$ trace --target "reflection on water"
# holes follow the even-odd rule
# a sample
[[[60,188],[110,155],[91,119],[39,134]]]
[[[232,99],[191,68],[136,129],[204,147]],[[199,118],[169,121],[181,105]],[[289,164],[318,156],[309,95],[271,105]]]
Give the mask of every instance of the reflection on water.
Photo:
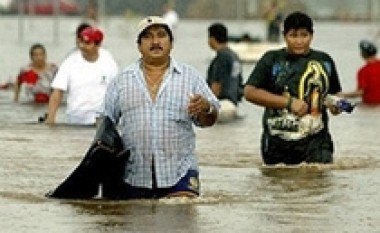
[[[116,201],[92,200],[58,200],[45,198],[44,194],[53,188],[71,172],[83,157],[95,134],[95,127],[75,127],[62,124],[52,127],[37,123],[38,117],[46,113],[46,106],[37,106],[26,103],[12,104],[12,92],[0,90],[0,232],[92,232],[290,232],[380,232],[380,197],[379,192],[380,182],[379,155],[380,147],[378,137],[380,107],[370,108],[359,105],[351,115],[345,114],[331,118],[331,129],[335,143],[335,159],[332,165],[264,166],[260,156],[261,108],[242,102],[240,109],[245,117],[231,124],[220,124],[208,129],[197,129],[197,150],[200,165],[201,197],[189,200],[181,198],[156,200]],[[355,71],[355,65],[360,64],[356,48],[356,41],[368,31],[367,25],[357,24],[346,25],[323,23],[318,25],[318,32],[315,36],[317,46],[330,50],[337,61],[343,80],[343,87],[352,85],[353,79],[349,79]],[[198,21],[184,22],[179,29],[175,54],[203,71],[207,65],[209,50],[203,36],[197,30],[204,26],[205,33],[209,22]],[[118,20],[113,26],[107,42],[111,50],[118,51],[123,36],[128,35],[130,28],[120,30],[125,22]],[[14,51],[3,51],[10,48],[21,49],[5,38],[2,54],[9,54]],[[247,22],[228,22],[236,31],[241,25],[250,26]],[[64,122],[64,105],[59,109],[57,121]],[[118,61],[125,61],[132,58],[118,54]],[[59,50],[72,46],[69,40]],[[195,51],[189,55],[187,48],[191,46]],[[128,38],[130,44],[135,44],[134,39]],[[338,42],[345,41],[344,47]],[[355,49],[347,50],[347,45]],[[19,60],[16,55],[14,62]],[[347,35],[353,36],[347,40]]]
[[[196,208],[191,205],[181,205],[177,206],[165,205],[161,205],[157,202],[148,201],[114,202],[89,201],[87,202],[76,202],[64,203],[72,206],[77,216],[101,216],[95,220],[96,224],[92,227],[94,231],[108,230],[113,231],[117,230],[129,232],[152,232],[156,229],[160,229],[161,232],[183,232],[184,228],[188,232],[197,232],[196,215]]]

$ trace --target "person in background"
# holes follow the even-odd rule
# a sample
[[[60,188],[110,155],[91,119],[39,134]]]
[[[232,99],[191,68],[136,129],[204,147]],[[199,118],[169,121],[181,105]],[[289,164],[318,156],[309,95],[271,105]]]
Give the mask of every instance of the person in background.
[[[208,127],[215,123],[219,106],[217,98],[213,94],[197,70],[186,64],[181,63],[170,56],[173,46],[173,32],[170,26],[162,17],[150,16],[138,23],[137,45],[142,57],[135,63],[124,69],[108,86],[105,97],[103,117],[108,118],[120,128],[125,150],[130,150],[130,156],[126,166],[123,182],[116,193],[110,198],[117,199],[150,198],[157,198],[177,196],[192,197],[198,196],[200,192],[199,171],[197,159],[195,152],[195,135],[193,124],[202,127]]]
[[[63,62],[60,67],[52,84],[53,91],[49,103],[47,119],[44,121],[48,124],[54,124],[57,111],[62,99],[64,92],[67,92],[67,101],[66,118],[68,124],[90,125],[94,125],[103,99],[107,84],[115,77],[118,71],[117,65],[113,58],[109,53],[105,53],[100,48],[104,35],[97,27],[86,27],[80,34],[78,44],[79,51],[71,53]]]
[[[212,59],[207,72],[207,82],[216,97],[219,99],[221,106],[218,119],[219,122],[226,122],[237,118],[237,109],[238,103],[241,99],[243,94],[242,79],[242,65],[236,53],[229,48],[227,44],[228,36],[228,31],[225,25],[220,23],[214,23],[208,27],[208,43],[211,49],[216,52],[216,56]]]
[[[75,46],[72,50],[71,49],[66,57],[66,58],[71,54],[77,52],[75,53],[80,53],[79,44],[81,41],[81,35],[82,31],[89,27],[92,27],[97,28],[97,27],[90,24],[86,22],[82,22],[77,26],[75,34],[76,34],[75,41]],[[107,55],[112,57],[112,56],[111,52],[107,49],[101,44],[100,48],[98,49],[102,52],[99,53],[102,53],[107,54]],[[100,31],[101,29],[98,28]]]
[[[264,163],[270,165],[281,163],[287,164],[312,163],[332,163],[334,148],[328,125],[328,110],[333,114],[340,114],[340,109],[335,105],[326,105],[325,100],[328,95],[335,95],[341,91],[341,87],[334,61],[327,53],[310,48],[314,33],[312,19],[304,13],[296,11],[288,15],[284,22],[283,34],[286,44],[286,48],[266,52],[254,68],[246,84],[244,91],[246,100],[254,104],[265,107],[265,111],[263,115],[263,130],[261,142],[261,150]]]
[[[277,0],[272,0],[270,3],[269,9],[265,11],[264,16],[264,17],[267,22],[267,41],[270,42],[279,42],[280,40],[280,34],[282,18],[283,18],[282,14],[280,11]]]
[[[58,67],[53,63],[47,62],[47,55],[45,47],[41,44],[38,43],[31,45],[29,53],[31,62],[26,66],[22,68],[17,77],[16,82],[14,86],[14,101],[17,102],[19,101],[22,84],[24,87],[25,93],[28,99],[38,104],[48,104],[49,98],[51,91],[51,84],[55,74],[56,74]]]
[[[361,98],[363,103],[369,105],[375,105],[380,104],[380,61],[377,57],[377,47],[371,42],[367,40],[362,40],[359,44],[360,53],[365,63],[359,70],[357,74],[357,89],[349,92],[343,92],[339,95],[346,98]]]

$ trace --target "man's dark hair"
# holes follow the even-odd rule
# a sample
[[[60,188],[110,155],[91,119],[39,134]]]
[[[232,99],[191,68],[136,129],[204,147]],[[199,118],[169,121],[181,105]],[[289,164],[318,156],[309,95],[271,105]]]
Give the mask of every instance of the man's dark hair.
[[[377,54],[377,48],[372,42],[365,40],[361,40],[359,44],[359,49],[360,47],[361,55],[364,57],[362,58],[366,58],[374,56]]]
[[[42,44],[38,43],[34,44],[30,47],[29,54],[31,58],[34,52],[34,50],[39,49],[43,50],[43,51],[46,55],[46,50],[44,46]]]
[[[220,23],[215,23],[208,27],[209,38],[210,37],[211,37],[215,38],[218,42],[223,43],[227,42],[228,38],[228,31],[225,25],[224,25]]]
[[[312,34],[313,34],[313,22],[311,18],[307,15],[304,13],[297,11],[290,14],[285,18],[284,23],[284,27],[283,34],[287,34],[291,29],[299,30],[297,29],[305,29]]]
[[[79,40],[81,32],[85,29],[89,27],[91,27],[91,25],[87,23],[82,23],[78,25],[76,31],[76,38],[78,38]]]
[[[163,27],[169,36],[170,43],[171,42],[173,42],[174,38],[172,32],[168,26],[166,25],[161,24],[157,24],[155,25],[159,25]],[[139,34],[137,39],[137,43],[140,44],[141,44],[141,40],[143,36],[147,33],[147,29],[149,28],[147,28]]]

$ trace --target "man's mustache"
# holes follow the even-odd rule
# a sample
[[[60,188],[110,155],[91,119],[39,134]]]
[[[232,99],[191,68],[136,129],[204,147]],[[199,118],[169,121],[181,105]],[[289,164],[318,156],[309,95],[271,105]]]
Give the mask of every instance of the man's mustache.
[[[152,46],[151,48],[150,46],[150,51],[158,49],[162,50],[164,49],[160,46]]]

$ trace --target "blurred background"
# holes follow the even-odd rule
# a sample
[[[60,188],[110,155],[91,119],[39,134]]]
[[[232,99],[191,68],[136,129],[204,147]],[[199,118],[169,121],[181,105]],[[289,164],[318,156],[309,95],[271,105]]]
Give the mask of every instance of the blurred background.
[[[235,19],[257,19],[262,17],[262,13],[271,1],[263,0],[107,0],[8,0],[0,0],[0,10],[2,14],[15,14],[19,13],[36,14],[42,14],[47,15],[57,13],[68,15],[79,15],[85,13],[88,6],[97,6],[101,15],[117,16],[124,15],[128,16],[145,15],[154,15],[161,14],[163,5],[169,2],[182,18],[202,18]],[[378,20],[380,17],[380,1],[376,0],[305,0],[278,0],[278,5],[284,13],[295,10],[300,10],[308,12],[314,19],[337,20]]]
[[[346,84],[348,88],[354,87],[354,78],[358,67],[362,64],[357,51],[357,44],[360,39],[368,39],[373,41],[377,44],[380,37],[380,31],[378,25],[380,18],[380,0],[375,0],[227,0],[0,0],[0,19],[2,42],[0,49],[0,68],[2,72],[0,76],[0,83],[12,82],[21,65],[29,61],[28,52],[30,45],[37,42],[43,43],[46,47],[48,52],[48,59],[59,64],[74,45],[74,35],[76,26],[81,22],[89,20],[101,27],[106,33],[106,38],[103,44],[112,52],[121,67],[135,60],[139,54],[135,47],[135,27],[140,19],[148,15],[164,15],[166,6],[178,13],[179,21],[175,31],[176,43],[174,54],[179,59],[192,64],[204,74],[212,54],[207,44],[207,26],[214,21],[220,21],[226,24],[231,35],[241,36],[246,33],[254,38],[265,39],[267,31],[268,19],[268,12],[273,8],[282,15],[282,19],[290,12],[297,10],[303,11],[310,15],[315,21],[316,34],[313,44],[315,48],[329,51],[333,57],[338,57],[337,62],[343,76],[348,79]],[[252,68],[252,63],[246,67],[245,78]],[[331,43],[334,39],[337,43]]]

